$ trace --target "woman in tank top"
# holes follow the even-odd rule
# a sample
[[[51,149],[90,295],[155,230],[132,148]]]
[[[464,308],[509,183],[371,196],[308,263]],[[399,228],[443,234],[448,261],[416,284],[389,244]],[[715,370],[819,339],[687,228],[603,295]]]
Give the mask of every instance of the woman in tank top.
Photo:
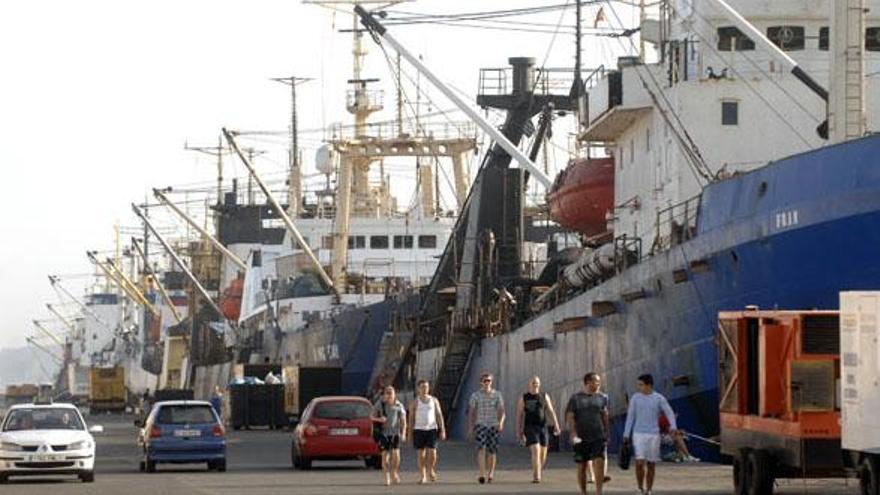
[[[517,407],[517,430],[520,442],[527,446],[531,451],[533,474],[533,483],[540,483],[542,478],[542,471],[547,459],[548,434],[547,434],[548,416],[553,429],[554,436],[559,436],[560,430],[556,414],[551,401],[548,395],[540,391],[540,378],[535,376],[530,379],[527,392],[519,399]]]
[[[411,419],[411,436],[413,440],[414,447],[418,452],[418,463],[420,474],[419,484],[426,483],[429,476],[432,482],[437,480],[436,466],[437,462],[437,441],[446,439],[445,425],[441,408],[439,401],[428,393],[430,388],[427,380],[419,380],[417,384],[417,397],[410,403],[409,412]]]

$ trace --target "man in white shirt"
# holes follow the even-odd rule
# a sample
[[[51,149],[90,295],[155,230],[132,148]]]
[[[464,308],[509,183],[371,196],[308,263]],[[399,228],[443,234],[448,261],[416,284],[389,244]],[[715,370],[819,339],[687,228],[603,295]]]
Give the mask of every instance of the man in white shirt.
[[[432,482],[437,480],[436,466],[437,462],[437,441],[446,439],[445,425],[440,403],[437,399],[429,394],[430,387],[427,380],[419,380],[417,384],[417,396],[410,404],[409,409],[410,425],[414,448],[418,451],[418,465],[420,473],[420,484],[425,484],[429,475]]]

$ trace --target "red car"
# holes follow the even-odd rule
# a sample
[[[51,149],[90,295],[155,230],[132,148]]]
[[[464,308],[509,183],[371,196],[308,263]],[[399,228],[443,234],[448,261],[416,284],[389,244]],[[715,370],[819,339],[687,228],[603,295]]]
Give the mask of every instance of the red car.
[[[370,419],[372,407],[369,401],[361,397],[347,396],[330,396],[313,399],[308,405],[302,414],[298,425],[294,431],[291,450],[291,457],[294,468],[310,469],[314,460],[342,460],[361,459],[365,461],[367,467],[381,468],[378,448],[372,437],[372,423]]]

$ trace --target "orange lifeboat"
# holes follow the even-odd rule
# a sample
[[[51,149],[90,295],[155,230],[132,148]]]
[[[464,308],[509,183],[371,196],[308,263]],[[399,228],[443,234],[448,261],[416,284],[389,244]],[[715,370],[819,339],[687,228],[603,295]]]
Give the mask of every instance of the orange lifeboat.
[[[234,279],[226,289],[224,289],[220,302],[220,307],[224,316],[228,319],[233,321],[237,321],[240,315],[244,281],[244,277],[241,275]]]
[[[547,201],[552,219],[564,227],[583,234],[589,237],[604,233],[607,229],[606,213],[614,208],[614,158],[608,158],[583,158],[570,161],[568,166],[557,177],[547,196]]]

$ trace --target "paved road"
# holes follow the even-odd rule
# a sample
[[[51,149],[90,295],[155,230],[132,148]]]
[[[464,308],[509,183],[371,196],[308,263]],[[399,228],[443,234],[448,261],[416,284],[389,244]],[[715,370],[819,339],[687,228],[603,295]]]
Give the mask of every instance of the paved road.
[[[289,432],[253,431],[230,432],[229,444],[229,471],[225,473],[206,472],[201,466],[190,468],[161,465],[157,474],[144,474],[137,471],[138,453],[135,444],[135,431],[130,418],[100,417],[90,419],[90,424],[104,424],[107,433],[98,437],[98,466],[95,484],[85,484],[64,479],[41,480],[20,478],[0,490],[3,495],[22,494],[40,494],[63,495],[69,494],[178,495],[213,494],[234,495],[305,494],[328,495],[356,494],[456,494],[519,493],[576,494],[573,466],[569,453],[552,454],[544,484],[532,485],[527,452],[522,448],[504,447],[500,453],[501,467],[492,485],[478,485],[472,465],[472,451],[466,443],[450,442],[442,445],[440,479],[436,484],[421,486],[415,484],[416,474],[415,459],[411,450],[404,450],[403,484],[389,488],[382,485],[379,471],[365,469],[362,463],[317,463],[311,472],[292,471],[289,460]],[[730,467],[705,464],[664,464],[659,467],[659,478],[655,492],[659,495],[685,494],[726,495],[731,494]],[[777,493],[831,495],[858,493],[855,481],[833,480],[819,480],[808,483],[783,481]],[[612,469],[610,473],[613,479],[605,493],[630,495],[636,491],[631,472],[622,472]]]

